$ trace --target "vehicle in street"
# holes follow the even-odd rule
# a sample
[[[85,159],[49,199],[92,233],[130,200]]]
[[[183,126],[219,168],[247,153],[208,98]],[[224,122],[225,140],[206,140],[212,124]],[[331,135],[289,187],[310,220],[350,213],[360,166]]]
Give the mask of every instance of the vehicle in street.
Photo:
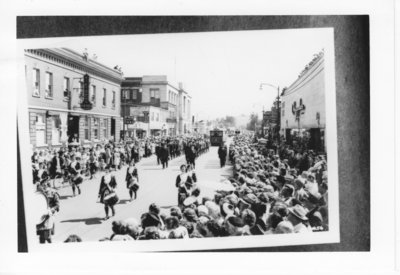
[[[210,131],[210,140],[211,146],[219,146],[224,144],[225,138],[224,131],[222,130],[215,129]]]

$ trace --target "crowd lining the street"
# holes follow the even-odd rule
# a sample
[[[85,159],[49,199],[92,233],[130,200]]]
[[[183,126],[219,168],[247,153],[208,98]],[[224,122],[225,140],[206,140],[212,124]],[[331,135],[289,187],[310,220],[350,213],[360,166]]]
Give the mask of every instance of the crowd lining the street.
[[[140,220],[133,218],[112,221],[111,234],[100,240],[120,241],[139,240],[193,238],[276,234],[295,233],[308,233],[328,230],[328,187],[326,155],[319,155],[312,150],[296,151],[285,145],[279,146],[278,151],[261,146],[255,142],[252,135],[241,135],[235,137],[233,142],[229,147],[228,159],[233,166],[233,177],[223,183],[234,188],[217,191],[213,197],[200,196],[202,191],[197,185],[198,180],[192,165],[181,165],[181,171],[176,180],[176,186],[178,190],[178,201],[177,206],[170,208],[168,213],[162,213],[159,206],[155,203],[150,205],[147,212],[142,215]],[[219,152],[220,160],[222,154],[221,167],[225,165],[224,154]],[[222,146],[219,151],[228,149]]]
[[[105,204],[106,219],[109,217],[107,208],[111,208],[112,214],[116,215],[113,207],[118,200],[114,198],[108,204],[106,196],[115,194],[112,190],[116,186],[115,179],[110,175],[110,170],[119,170],[129,164],[127,171],[127,186],[132,200],[138,189],[138,176],[136,171],[136,184],[132,183],[128,177],[134,166],[143,159],[155,154],[157,159],[157,163],[162,165],[163,169],[168,167],[168,161],[184,154],[188,164],[195,166],[195,159],[200,155],[208,151],[210,145],[208,141],[199,135],[172,137],[151,137],[131,142],[123,142],[119,143],[109,142],[92,146],[84,146],[75,144],[54,149],[35,150],[31,158],[32,164],[33,181],[37,191],[45,195],[50,210],[44,215],[42,220],[37,226],[40,243],[51,242],[51,236],[54,232],[54,215],[60,211],[60,197],[56,189],[71,185],[73,197],[81,194],[80,185],[86,181],[95,178],[97,174],[102,173],[99,195],[100,202]],[[105,189],[104,185],[107,185],[108,193]]]

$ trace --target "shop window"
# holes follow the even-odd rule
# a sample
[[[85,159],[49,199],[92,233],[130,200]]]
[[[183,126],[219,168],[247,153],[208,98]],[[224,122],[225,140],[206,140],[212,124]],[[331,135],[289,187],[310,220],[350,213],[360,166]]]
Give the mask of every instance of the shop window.
[[[63,94],[64,98],[69,98],[70,94],[69,96],[70,86],[70,79],[66,77],[64,77],[63,84]]]
[[[98,141],[99,137],[99,126],[100,128],[99,118],[94,118],[93,123],[93,139],[97,139]]]
[[[36,137],[36,145],[38,146],[42,146],[46,144],[46,130],[45,115],[43,114],[37,114],[36,119],[35,127]]]
[[[90,140],[90,136],[89,125],[90,123],[89,122],[90,118],[87,116],[86,115],[84,122],[84,139],[86,140]]]
[[[108,121],[109,120],[105,119],[103,121],[103,130],[102,128],[103,132],[103,136],[104,138],[108,138],[107,131],[108,125]]]
[[[49,72],[46,72],[45,83],[45,97],[48,98],[52,98],[53,96],[53,74]]]
[[[60,116],[52,116],[52,143],[53,145],[58,144],[60,144],[61,136],[61,121],[59,117]]]
[[[33,73],[32,77],[33,81],[33,88],[32,95],[36,97],[40,97],[40,70],[38,69],[33,69]]]

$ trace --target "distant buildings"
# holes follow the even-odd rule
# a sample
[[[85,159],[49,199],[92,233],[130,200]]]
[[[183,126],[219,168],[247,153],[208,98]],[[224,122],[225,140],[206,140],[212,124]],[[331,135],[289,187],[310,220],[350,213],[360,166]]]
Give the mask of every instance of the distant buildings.
[[[121,88],[121,100],[122,116],[134,123],[125,123],[125,133],[127,137],[141,137],[151,135],[168,135],[172,136],[190,133],[192,129],[191,120],[191,97],[183,88],[181,84],[177,87],[168,82],[167,77],[162,75],[158,76],[127,77],[122,81]]]
[[[28,99],[29,124],[30,142],[34,148],[51,146],[56,147],[73,140],[83,144],[91,144],[109,139],[119,140],[121,112],[120,107],[120,86],[122,79],[122,72],[106,66],[90,58],[87,52],[80,53],[64,48],[56,48],[52,49],[31,49],[25,50],[25,68],[26,88]]]

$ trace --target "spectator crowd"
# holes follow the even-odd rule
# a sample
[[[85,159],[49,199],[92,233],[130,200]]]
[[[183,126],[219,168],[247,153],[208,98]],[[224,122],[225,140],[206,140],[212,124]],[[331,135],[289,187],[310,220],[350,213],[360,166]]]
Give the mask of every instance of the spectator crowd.
[[[277,151],[255,143],[252,134],[242,134],[234,137],[233,143],[229,147],[228,158],[233,167],[233,176],[218,186],[230,187],[217,189],[213,197],[201,196],[202,190],[190,164],[181,166],[181,173],[177,179],[178,193],[184,188],[185,195],[183,199],[178,198],[178,204],[165,212],[161,211],[160,206],[155,203],[150,205],[147,212],[142,214],[140,219],[131,218],[113,221],[109,236],[105,236],[101,241],[123,241],[140,240],[217,237],[298,233],[308,233],[329,230],[328,211],[328,185],[326,155],[317,153],[311,150],[303,151],[293,150],[290,146],[282,145]]]

